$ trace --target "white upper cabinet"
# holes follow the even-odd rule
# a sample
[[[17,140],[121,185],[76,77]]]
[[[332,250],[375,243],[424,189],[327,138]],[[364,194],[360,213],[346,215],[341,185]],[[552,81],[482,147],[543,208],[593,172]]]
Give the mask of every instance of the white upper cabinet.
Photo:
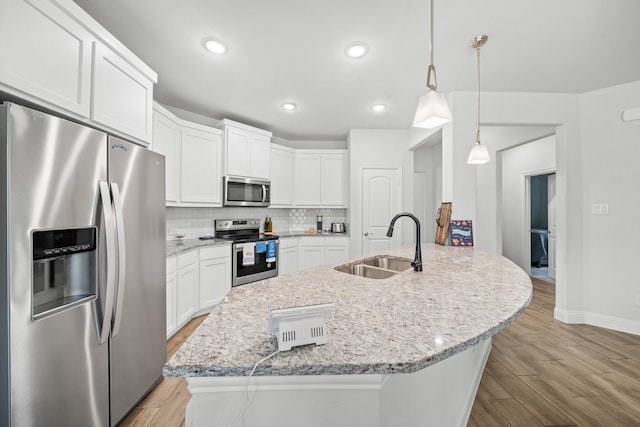
[[[209,204],[213,206],[221,204],[221,193],[222,189],[220,160],[221,156],[221,138],[216,128],[206,130],[183,126],[181,145],[181,203],[188,203]]]
[[[220,130],[182,120],[158,104],[154,104],[154,109],[152,150],[165,155],[166,175],[166,201],[168,206],[220,207],[222,201],[221,160],[222,140]]]
[[[123,132],[144,141],[151,142],[152,127],[153,83],[116,53],[105,46],[96,43],[94,55],[94,75],[92,97],[92,119],[114,130]]]
[[[97,22],[71,0],[2,0],[0,11],[0,90],[82,122],[90,124],[124,138],[146,145],[151,141],[153,84],[157,81],[157,75]]]
[[[322,164],[320,155],[317,154],[297,152],[295,158],[295,202],[296,206],[321,206],[322,202],[321,197],[321,186]]]
[[[327,207],[342,208],[347,206],[347,155],[345,150],[297,150],[295,156],[295,196],[294,205],[302,207]]]
[[[270,152],[271,172],[270,180],[271,182],[271,207],[289,207],[293,206],[294,200],[294,150],[283,146],[272,144]]]
[[[181,167],[180,163],[181,133],[181,129],[174,116],[163,108],[156,105],[154,108],[153,125],[153,136],[152,147],[153,151],[163,154],[165,158],[166,199],[167,203],[179,203],[180,179],[180,173]]]
[[[226,119],[219,121],[218,128],[222,129],[224,134],[223,149],[223,174],[226,175],[265,179],[270,179],[270,151],[271,133],[263,130]]]
[[[53,3],[48,1],[3,0],[0,15],[0,87],[34,102],[44,102],[49,106],[58,106],[65,110],[86,117],[90,115],[91,62],[93,38],[89,32]]]

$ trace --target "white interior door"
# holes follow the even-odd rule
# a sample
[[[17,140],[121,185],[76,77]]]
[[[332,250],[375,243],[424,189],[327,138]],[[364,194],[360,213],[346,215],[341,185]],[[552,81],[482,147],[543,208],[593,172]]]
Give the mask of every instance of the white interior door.
[[[555,279],[556,275],[556,243],[557,231],[556,208],[556,174],[552,174],[548,176],[548,224],[549,228],[548,233],[548,277]]]
[[[396,225],[392,240],[386,237],[386,233],[391,220],[394,215],[400,212],[400,169],[363,169],[363,195],[362,228],[363,232],[362,241],[363,254],[387,250],[401,243],[402,229],[399,221]]]

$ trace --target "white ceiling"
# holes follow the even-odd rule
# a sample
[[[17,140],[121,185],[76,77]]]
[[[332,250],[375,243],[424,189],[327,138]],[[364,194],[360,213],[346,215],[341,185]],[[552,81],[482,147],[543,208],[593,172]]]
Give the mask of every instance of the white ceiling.
[[[424,93],[429,43],[429,0],[234,0],[134,0],[74,0],[159,74],[154,97],[161,103],[216,119],[229,118],[273,131],[276,136],[291,140],[344,140],[350,128],[410,128],[418,98]],[[494,0],[435,0],[435,61],[439,89],[444,92],[476,90],[476,55],[467,42],[476,35],[487,34],[490,39],[481,51],[481,90],[500,91],[581,93],[640,79],[640,0],[540,0],[534,1]],[[228,54],[218,57],[202,49],[202,39],[209,36],[223,40],[229,47]],[[354,41],[365,41],[371,49],[365,58],[349,59],[343,54],[345,46]],[[388,104],[387,111],[374,114],[369,107],[376,103]],[[292,112],[283,111],[280,104],[291,101],[300,107]]]

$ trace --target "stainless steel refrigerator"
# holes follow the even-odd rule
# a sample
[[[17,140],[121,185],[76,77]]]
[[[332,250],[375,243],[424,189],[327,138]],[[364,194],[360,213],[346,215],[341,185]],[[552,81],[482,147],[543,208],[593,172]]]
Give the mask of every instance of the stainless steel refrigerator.
[[[162,377],[162,367],[166,360],[164,156],[96,130],[11,103],[4,103],[0,108],[0,400],[0,426],[105,426],[117,424]]]

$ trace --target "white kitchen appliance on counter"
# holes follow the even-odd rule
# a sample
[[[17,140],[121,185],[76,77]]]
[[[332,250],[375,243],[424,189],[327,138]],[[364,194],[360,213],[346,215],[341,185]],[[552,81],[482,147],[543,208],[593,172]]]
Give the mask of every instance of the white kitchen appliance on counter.
[[[0,426],[113,426],[123,419],[142,397],[162,379],[162,369],[166,359],[165,314],[165,161],[163,156],[96,130],[15,104],[5,103],[0,106],[0,283],[0,411]]]

